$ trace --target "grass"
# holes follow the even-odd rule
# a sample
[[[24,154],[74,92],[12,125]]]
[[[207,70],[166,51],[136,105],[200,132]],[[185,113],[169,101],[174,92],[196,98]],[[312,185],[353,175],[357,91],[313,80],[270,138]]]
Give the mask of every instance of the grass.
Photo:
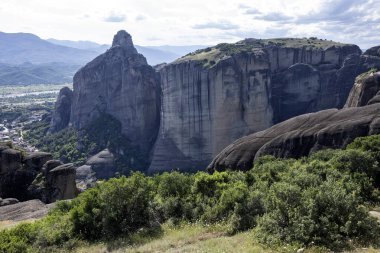
[[[207,252],[215,252],[219,253],[228,252],[255,253],[296,252],[299,247],[290,245],[280,248],[271,249],[255,242],[255,230],[240,233],[233,235],[229,235],[225,232],[227,229],[225,225],[218,224],[208,226],[197,224],[185,224],[175,227],[169,224],[164,224],[160,230],[141,230],[129,238],[124,238],[107,242],[90,243],[81,241],[72,242],[74,248],[72,251],[67,248],[60,249],[55,247],[47,249],[50,252],[63,253],[63,252],[86,253],[103,253],[107,252],[120,253],[143,253],[154,252],[159,253],[163,252],[170,253],[177,253],[196,252],[200,253]],[[368,248],[360,248],[346,253],[371,253],[380,252],[378,249]],[[0,229],[8,229],[22,222],[4,221],[0,221]],[[312,248],[310,249],[305,249],[304,253],[314,253],[327,252],[319,248]],[[379,206],[371,210],[380,210]],[[34,220],[21,221],[24,222],[33,222]]]
[[[38,219],[27,219],[29,220],[17,221],[9,221],[11,220],[0,221],[0,230],[13,228],[14,227],[19,224],[24,223],[33,222],[37,220]]]
[[[95,252],[93,253],[108,252],[113,252],[117,253],[126,252],[134,253],[141,252],[197,252],[269,252],[275,252],[277,251],[268,250],[252,241],[253,232],[246,232],[231,236],[224,233],[225,227],[221,225],[204,226],[193,224],[188,224],[174,228],[166,224],[163,227],[161,236],[155,237],[151,237],[150,240],[144,242],[137,240],[133,246],[128,246],[127,243],[119,242],[120,248],[113,248],[103,243],[80,248],[75,252],[80,253]]]
[[[175,228],[165,223],[162,229],[161,233],[147,238],[143,236],[136,235],[135,238],[123,239],[109,243],[99,243],[83,245],[75,250],[76,253],[102,253],[106,252],[121,253],[143,253],[154,252],[159,253],[163,252],[170,253],[177,253],[196,252],[200,253],[207,252],[213,252],[222,253],[226,252],[255,253],[294,252],[298,251],[298,247],[290,245],[280,248],[274,249],[270,249],[255,242],[255,230],[239,233],[231,236],[225,233],[226,229],[223,225],[204,226],[195,224],[186,224]],[[352,253],[371,253],[380,252],[378,249],[366,248],[360,248],[349,252]],[[312,248],[310,249],[305,249],[304,253],[312,253],[327,252],[319,248]]]

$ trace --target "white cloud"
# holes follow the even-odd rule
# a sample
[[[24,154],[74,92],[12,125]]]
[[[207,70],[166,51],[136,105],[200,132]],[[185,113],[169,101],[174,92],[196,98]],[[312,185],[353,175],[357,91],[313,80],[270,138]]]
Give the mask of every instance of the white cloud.
[[[141,15],[137,15],[135,19],[137,22],[140,21],[142,21],[146,19],[147,17],[146,16],[139,14]]]
[[[126,21],[126,15],[121,13],[117,13],[113,11],[111,12],[105,17],[104,18],[103,20],[106,22],[116,22],[114,23],[122,22]]]
[[[226,20],[220,20],[216,21],[211,21],[200,24],[197,24],[191,27],[194,29],[211,29],[224,30],[228,30],[239,29],[239,26],[232,23]]]
[[[306,37],[312,36],[346,42],[356,43],[365,48],[380,44],[380,36],[378,32],[380,20],[380,0],[276,0],[243,1],[239,0],[162,0],[158,1],[144,0],[109,0],[105,1],[79,0],[52,1],[46,0],[1,0],[0,29],[5,32],[27,32],[34,33],[43,38],[51,38],[77,40],[90,40],[102,43],[111,43],[114,34],[121,29],[127,30],[133,37],[136,44],[145,45],[160,45],[201,44],[210,45],[222,42],[233,42],[248,37],[262,38],[292,36]]]

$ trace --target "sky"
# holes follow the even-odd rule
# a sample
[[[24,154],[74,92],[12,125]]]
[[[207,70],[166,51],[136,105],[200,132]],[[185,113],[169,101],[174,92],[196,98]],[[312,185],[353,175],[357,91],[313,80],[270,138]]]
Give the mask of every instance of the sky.
[[[235,42],[245,38],[306,37],[315,37],[336,41],[356,44],[365,49],[380,44],[380,0],[252,0],[248,1],[228,0],[120,0],[0,0],[0,31],[7,32],[24,32],[36,34],[44,39],[52,38],[70,40],[87,40],[105,44],[110,44],[115,33],[119,30],[124,29],[132,35],[135,44],[150,46],[167,45],[213,45],[224,42]]]

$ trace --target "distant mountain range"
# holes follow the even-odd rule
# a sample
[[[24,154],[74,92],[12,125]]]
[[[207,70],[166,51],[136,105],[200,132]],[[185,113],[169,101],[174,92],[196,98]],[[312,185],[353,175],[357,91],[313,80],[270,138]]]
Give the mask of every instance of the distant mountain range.
[[[135,45],[136,49],[147,58],[147,60],[150,65],[156,65],[162,63],[167,63],[171,62],[180,57],[196,50],[205,48],[208,46],[202,45],[178,46],[171,46],[167,45],[161,46],[143,46]],[[57,45],[90,51],[94,51],[100,54],[104,52],[111,46],[106,44],[98,44],[94,42],[88,41],[76,41],[64,40],[48,39],[47,41]]]
[[[77,41],[50,39],[44,40],[33,34],[27,33],[8,33],[0,32],[0,84],[33,84],[62,83],[71,82],[73,76],[78,69],[94,58],[108,49],[111,45],[100,44],[89,41]],[[205,47],[201,45],[193,45],[191,46],[136,46],[137,51],[144,55],[150,65],[156,65],[164,62],[169,63],[186,54]]]

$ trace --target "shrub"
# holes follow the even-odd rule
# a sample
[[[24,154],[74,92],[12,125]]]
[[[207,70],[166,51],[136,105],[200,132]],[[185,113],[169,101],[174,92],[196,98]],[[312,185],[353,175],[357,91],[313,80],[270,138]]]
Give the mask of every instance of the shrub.
[[[372,135],[374,136],[361,137],[357,138],[350,144],[347,147],[348,150],[360,150],[366,153],[368,153],[374,158],[377,163],[377,168],[374,172],[373,178],[376,186],[378,189],[380,186],[380,170],[378,167],[380,164],[380,135]]]
[[[177,172],[170,173],[166,172],[161,175],[158,175],[154,177],[156,192],[153,203],[154,208],[156,217],[159,221],[163,222],[167,220],[171,219],[172,222],[176,223],[183,219],[190,220],[192,219],[192,208],[190,196],[191,192],[191,187],[194,181],[194,177],[190,175]]]
[[[266,208],[267,212],[259,221],[259,239],[266,244],[297,243],[308,246],[313,245],[319,245],[326,246],[334,250],[347,248],[351,239],[356,243],[362,244],[377,243],[377,235],[379,231],[379,226],[374,218],[368,216],[367,210],[359,205],[359,202],[354,192],[349,189],[345,189],[341,183],[334,180],[329,179],[322,183],[317,187],[309,187],[305,189],[295,185],[283,182],[275,183],[271,188],[267,197]]]
[[[140,173],[135,173],[126,179],[126,177],[114,178],[104,183],[98,185],[94,188],[87,191],[82,194],[75,200],[74,207],[70,212],[74,232],[80,234],[83,238],[88,239],[111,238],[115,236],[128,235],[143,227],[150,227],[152,223],[150,206],[151,190],[151,183],[147,177]]]
[[[151,177],[138,173],[98,183],[97,186],[84,192],[71,202],[59,202],[54,210],[43,220],[30,224],[24,224],[12,229],[0,232],[0,252],[23,252],[33,249],[50,249],[50,247],[66,247],[79,238],[86,240],[106,240],[123,236],[132,237],[138,230],[154,228],[157,222],[170,222],[176,224],[185,221],[200,221],[206,223],[222,223],[227,226],[227,232],[232,233],[258,227],[257,236],[260,241],[271,246],[275,245],[292,244],[308,246],[315,245],[329,248],[333,250],[341,250],[357,244],[361,246],[378,245],[379,241],[380,226],[375,219],[370,217],[364,205],[380,203],[380,194],[374,180],[378,175],[378,137],[368,137],[355,142],[345,150],[324,150],[305,158],[297,159],[278,159],[267,155],[257,160],[249,172],[226,171],[209,174],[202,171],[192,175],[178,172],[165,173]]]
[[[0,252],[5,253],[22,253],[26,252],[30,249],[34,239],[36,235],[35,236],[36,231],[33,230],[33,224],[21,224],[12,229],[0,231]]]

